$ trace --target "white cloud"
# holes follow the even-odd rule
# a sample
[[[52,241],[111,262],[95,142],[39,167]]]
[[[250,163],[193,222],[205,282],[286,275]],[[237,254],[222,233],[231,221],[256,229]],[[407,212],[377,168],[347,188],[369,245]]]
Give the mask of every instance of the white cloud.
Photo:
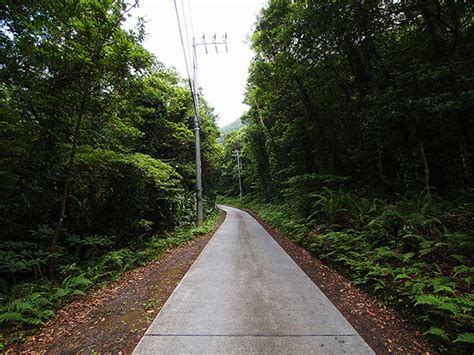
[[[203,47],[198,47],[198,83],[203,89],[205,98],[216,110],[220,117],[218,123],[221,127],[240,117],[247,108],[243,103],[245,87],[248,73],[248,66],[253,55],[247,42],[248,35],[250,35],[258,13],[265,4],[266,0],[222,0],[218,1],[190,0],[176,0],[181,17],[183,34],[185,30],[182,14],[182,8],[184,4],[189,36],[192,30],[198,42],[204,33],[207,39],[216,34],[219,40],[226,32],[228,36],[228,54],[222,46],[216,55],[214,47],[208,47],[209,54],[206,54]],[[187,77],[181,45],[173,0],[141,0],[139,8],[132,12],[133,16],[143,16],[147,20],[146,29],[148,37],[144,44],[146,48],[156,55],[158,59],[167,65],[176,67],[183,77]],[[188,13],[191,9],[191,19]]]

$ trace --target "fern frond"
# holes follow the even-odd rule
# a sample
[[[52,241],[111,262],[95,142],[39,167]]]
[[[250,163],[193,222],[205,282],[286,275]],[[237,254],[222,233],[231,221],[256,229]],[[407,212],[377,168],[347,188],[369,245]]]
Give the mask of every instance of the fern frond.
[[[425,335],[428,334],[440,337],[445,340],[449,339],[448,338],[448,335],[444,329],[437,327],[430,327],[429,330],[424,333]]]
[[[456,342],[470,343],[473,344],[474,342],[474,333],[460,333],[462,334],[458,334],[457,338],[453,341]]]
[[[23,317],[21,313],[17,312],[7,312],[0,314],[0,323],[4,322],[17,321],[23,321],[24,318]]]

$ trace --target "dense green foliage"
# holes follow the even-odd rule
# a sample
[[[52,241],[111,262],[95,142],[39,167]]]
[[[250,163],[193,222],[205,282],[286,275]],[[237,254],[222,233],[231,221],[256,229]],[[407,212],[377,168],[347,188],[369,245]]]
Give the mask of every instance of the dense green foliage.
[[[474,277],[472,229],[474,230],[474,204],[467,195],[445,202],[430,195],[423,195],[410,199],[399,197],[390,201],[385,199],[360,197],[357,193],[336,189],[326,189],[322,192],[291,199],[287,202],[268,202],[247,196],[244,200],[225,198],[220,202],[236,206],[249,208],[259,214],[263,219],[283,232],[322,260],[328,262],[353,282],[378,297],[421,326],[439,348],[462,351],[468,349],[473,337],[474,303],[472,284]],[[312,207],[308,211],[311,215],[305,216],[294,207],[308,198]]]
[[[223,171],[221,194],[229,196],[238,196],[237,170],[233,150],[241,150],[243,189],[247,196],[242,203],[282,229],[322,259],[328,261],[357,283],[396,307],[404,314],[416,318],[440,349],[465,349],[473,340],[473,305],[472,290],[474,242],[472,175],[474,113],[473,58],[474,29],[470,2],[429,0],[397,1],[303,1],[271,0],[261,12],[251,39],[255,55],[250,71],[246,100],[251,109],[241,118],[245,124],[240,130],[229,133],[224,142]]]
[[[193,101],[187,85],[174,70],[166,68],[141,46],[145,34],[142,20],[134,30],[123,30],[122,23],[133,6],[121,0],[88,0],[44,1],[2,1],[0,11],[0,185],[0,323],[21,326],[26,323],[37,324],[51,315],[53,310],[74,294],[146,260],[189,236],[178,235],[176,241],[164,232],[187,227],[194,223],[195,185],[193,115]],[[201,129],[204,194],[208,202],[207,215],[214,209],[214,185],[218,175],[219,134],[212,109],[201,99]]]
[[[112,248],[113,242],[112,238],[94,236],[85,238],[69,238],[65,244],[71,248],[75,248],[76,252],[68,257],[77,260],[77,263],[69,264],[62,269],[61,274],[66,275],[59,284],[46,280],[40,282],[23,282],[19,284],[12,285],[12,290],[2,296],[0,307],[0,324],[14,324],[19,328],[23,328],[28,325],[35,325],[40,324],[54,314],[55,310],[70,300],[74,295],[82,295],[86,290],[95,285],[108,283],[115,280],[127,270],[141,266],[160,257],[170,248],[175,247],[188,241],[198,235],[202,235],[211,231],[218,215],[214,214],[200,227],[181,227],[171,233],[164,232],[122,248]],[[2,248],[8,248],[10,256],[19,260],[30,258],[34,259],[36,245],[32,243],[15,243],[8,242],[0,244]],[[8,341],[22,340],[23,332],[16,332]],[[86,263],[82,257],[81,253],[89,253]],[[2,255],[3,260],[8,259],[6,255]],[[28,270],[28,264],[23,270]],[[99,253],[94,251],[99,249]]]
[[[247,136],[260,158],[255,166],[255,177],[265,186],[269,180],[277,187],[293,176],[313,173],[349,176],[355,181],[390,188],[395,191],[422,187],[442,189],[451,186],[469,186],[473,170],[472,157],[474,120],[473,59],[474,27],[472,23],[472,7],[466,2],[429,0],[421,1],[289,1],[280,0],[271,2],[261,13],[251,43],[256,54],[250,70],[247,99],[251,109],[243,119],[250,125]]]
[[[242,126],[243,125],[241,120],[239,119],[236,120],[220,128],[221,135],[220,135],[219,139],[219,143],[223,143],[224,140],[226,136],[236,130],[240,129]]]

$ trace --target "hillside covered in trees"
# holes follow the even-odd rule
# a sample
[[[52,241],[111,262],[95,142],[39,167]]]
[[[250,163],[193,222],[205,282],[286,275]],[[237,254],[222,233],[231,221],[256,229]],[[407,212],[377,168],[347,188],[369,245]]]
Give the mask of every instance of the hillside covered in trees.
[[[322,260],[330,264],[355,283],[397,309],[405,317],[418,324],[440,350],[467,351],[474,341],[473,324],[474,226],[473,165],[474,101],[472,4],[468,1],[286,1],[272,0],[261,12],[251,39],[255,55],[250,70],[246,100],[251,109],[241,118],[245,124],[239,131],[229,133],[225,141],[222,193],[227,196],[223,201],[252,209]],[[238,196],[237,167],[232,151],[241,150],[244,197],[242,201],[228,198]]]
[[[73,296],[96,284],[114,279],[125,270],[153,259],[169,247],[192,237],[196,230],[189,230],[195,222],[195,176],[192,96],[186,83],[173,69],[167,68],[141,45],[145,35],[144,22],[139,22],[135,30],[124,30],[122,24],[133,6],[122,1],[37,1],[5,2],[0,7],[0,147],[0,327],[4,330],[39,324],[52,315],[53,311]],[[207,217],[214,214],[214,185],[219,175],[217,138],[219,134],[212,108],[201,98],[201,126],[202,158]],[[171,238],[167,231],[177,231]]]

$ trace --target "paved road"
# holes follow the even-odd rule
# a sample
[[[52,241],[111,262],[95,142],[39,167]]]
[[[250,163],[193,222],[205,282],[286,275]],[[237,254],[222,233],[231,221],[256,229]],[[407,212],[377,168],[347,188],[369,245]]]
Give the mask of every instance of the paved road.
[[[173,293],[136,348],[133,354],[332,354],[374,354],[370,348],[335,307],[263,228],[248,213],[229,207],[222,207],[227,213],[226,219]]]

